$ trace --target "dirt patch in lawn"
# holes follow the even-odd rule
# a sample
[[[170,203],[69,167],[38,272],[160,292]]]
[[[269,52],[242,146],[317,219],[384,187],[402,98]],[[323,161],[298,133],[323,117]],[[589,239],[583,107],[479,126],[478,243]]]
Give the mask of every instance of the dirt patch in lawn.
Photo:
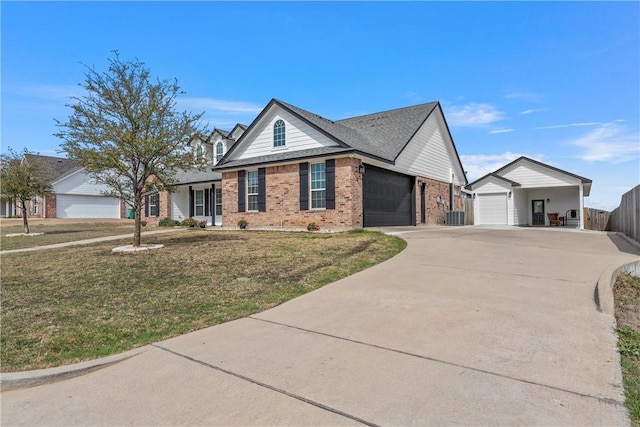
[[[403,249],[407,244],[399,238],[372,232],[351,232],[331,234],[296,233],[283,232],[179,230],[168,234],[145,237],[144,243],[166,245],[162,250],[122,254],[112,254],[113,242],[51,250],[2,255],[2,291],[0,295],[2,332],[0,353],[2,372],[20,371],[61,365],[104,356],[259,312],[388,259]]]

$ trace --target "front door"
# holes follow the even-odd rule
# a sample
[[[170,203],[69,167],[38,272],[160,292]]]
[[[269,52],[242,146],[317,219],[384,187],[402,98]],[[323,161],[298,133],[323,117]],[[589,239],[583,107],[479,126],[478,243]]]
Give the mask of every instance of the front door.
[[[532,200],[532,225],[545,225],[545,219],[544,217],[545,213],[544,204],[544,200]]]

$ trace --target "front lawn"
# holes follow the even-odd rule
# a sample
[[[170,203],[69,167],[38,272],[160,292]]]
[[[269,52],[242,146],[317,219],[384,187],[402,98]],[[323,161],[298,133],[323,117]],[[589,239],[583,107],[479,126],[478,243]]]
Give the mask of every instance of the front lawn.
[[[22,220],[9,220],[3,219],[0,223],[0,250],[8,250],[25,248],[102,237],[117,235],[132,234],[134,230],[133,221],[129,220],[117,220],[113,221],[95,220],[95,222],[86,221],[37,219],[29,219],[29,225],[30,233],[45,233],[41,235],[5,237],[8,234],[23,233]],[[144,227],[141,231],[146,231]]]
[[[399,238],[362,230],[335,234],[319,234],[284,232],[182,230],[173,233],[146,237],[143,243],[161,243],[167,246],[163,249],[127,254],[112,254],[113,242],[77,247],[2,255],[1,323],[2,327],[0,359],[2,372],[21,371],[61,365],[108,355],[259,312],[388,259],[404,249],[406,243]]]

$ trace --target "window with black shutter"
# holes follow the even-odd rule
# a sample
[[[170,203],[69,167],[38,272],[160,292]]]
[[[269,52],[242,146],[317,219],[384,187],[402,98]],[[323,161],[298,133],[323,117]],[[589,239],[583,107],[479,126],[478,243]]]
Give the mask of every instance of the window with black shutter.
[[[246,208],[245,207],[245,190],[246,192],[245,183],[245,171],[238,171],[238,212],[245,212]]]
[[[300,195],[300,210],[309,210],[309,163],[300,163],[299,166]]]

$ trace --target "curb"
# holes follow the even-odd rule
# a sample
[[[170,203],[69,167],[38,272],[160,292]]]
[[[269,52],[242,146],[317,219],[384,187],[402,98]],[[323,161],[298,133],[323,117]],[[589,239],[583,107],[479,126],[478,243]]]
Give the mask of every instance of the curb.
[[[629,273],[633,276],[640,277],[640,260],[638,260],[619,265],[608,267],[600,276],[595,287],[594,297],[597,308],[600,311],[613,316],[615,308],[613,290],[617,277],[624,272]]]
[[[5,391],[16,390],[59,381],[83,375],[126,360],[143,353],[151,349],[150,345],[146,345],[126,352],[94,360],[52,368],[28,371],[9,373],[0,373],[0,391]]]

